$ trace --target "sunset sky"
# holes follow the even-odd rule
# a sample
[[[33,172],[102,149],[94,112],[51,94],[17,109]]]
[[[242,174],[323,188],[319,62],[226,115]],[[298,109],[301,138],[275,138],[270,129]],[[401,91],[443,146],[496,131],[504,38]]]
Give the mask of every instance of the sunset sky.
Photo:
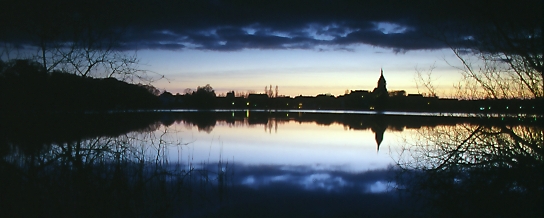
[[[448,49],[433,51],[409,51],[405,53],[395,53],[391,50],[362,45],[353,46],[354,51],[322,51],[297,49],[287,50],[266,50],[250,49],[226,52],[220,51],[162,51],[150,50],[138,51],[138,56],[148,64],[147,68],[165,75],[167,79],[156,82],[155,86],[173,93],[183,93],[184,88],[193,88],[209,84],[220,94],[230,90],[246,92],[252,90],[258,93],[264,91],[264,86],[278,86],[280,94],[292,96],[301,95],[315,95],[325,93],[336,95],[344,94],[345,90],[351,90],[362,89],[373,90],[380,75],[380,68],[383,68],[389,90],[405,90],[409,93],[418,93],[415,82],[416,68],[426,72],[434,64],[433,76],[439,88],[445,95],[450,94],[454,82],[460,79],[459,72],[443,60],[448,57],[452,62],[457,64],[452,52]]]
[[[18,57],[31,57],[39,52],[37,35],[63,32],[72,20],[93,20],[90,25],[117,33],[119,42],[115,49],[131,54],[136,53],[141,63],[140,69],[150,70],[167,77],[152,84],[158,88],[175,93],[182,93],[184,89],[210,84],[219,94],[228,91],[246,92],[252,90],[258,93],[263,91],[265,86],[278,86],[280,94],[292,96],[328,93],[335,95],[343,94],[345,90],[365,89],[370,91],[375,87],[382,67],[389,90],[405,90],[409,93],[417,93],[415,78],[416,68],[424,72],[434,65],[433,76],[439,95],[447,97],[452,93],[452,86],[462,78],[455,66],[460,64],[445,41],[436,39],[436,33],[447,38],[448,45],[460,48],[478,41],[473,32],[457,28],[466,24],[480,22],[478,16],[472,16],[483,11],[496,13],[508,19],[532,19],[534,13],[541,13],[541,0],[507,1],[442,1],[420,0],[413,1],[351,0],[313,0],[295,1],[287,0],[265,1],[241,0],[175,0],[153,1],[149,0],[117,1],[56,0],[52,1],[13,1],[0,3],[0,41],[5,45],[11,45],[23,52]]]

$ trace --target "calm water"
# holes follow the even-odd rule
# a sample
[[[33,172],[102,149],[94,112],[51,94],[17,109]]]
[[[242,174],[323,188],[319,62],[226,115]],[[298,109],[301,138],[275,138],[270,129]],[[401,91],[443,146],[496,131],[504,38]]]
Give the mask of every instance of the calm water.
[[[177,112],[113,114],[106,115],[31,117],[6,119],[1,142],[3,195],[13,199],[6,206],[7,215],[31,215],[41,214],[65,216],[86,214],[91,216],[106,213],[112,216],[247,217],[309,216],[314,217],[389,217],[393,216],[414,217],[444,215],[453,217],[470,215],[489,216],[541,216],[542,197],[543,128],[532,120],[511,119],[452,116],[409,116],[398,114],[365,114],[295,111],[266,112],[253,111]],[[37,209],[31,211],[20,210],[29,206]]]
[[[360,182],[355,178],[345,177],[340,174],[356,175],[371,171],[384,171],[396,164],[391,155],[400,149],[399,142],[403,140],[403,132],[394,130],[374,133],[372,129],[352,129],[348,126],[339,123],[323,124],[318,124],[314,121],[297,121],[293,119],[285,119],[269,118],[258,123],[251,123],[248,117],[231,121],[217,120],[214,125],[200,127],[196,124],[186,120],[179,120],[168,126],[161,126],[155,134],[165,134],[164,137],[182,146],[170,146],[165,152],[170,162],[179,162],[185,165],[200,165],[215,164],[221,161],[234,165],[232,171],[235,177],[235,185],[244,185],[250,187],[272,186],[276,183],[293,185],[303,189],[320,189],[330,191],[340,191],[348,185],[350,189],[356,187],[360,193],[373,192],[387,192],[390,178],[383,177],[366,179]],[[375,137],[382,137],[379,148]],[[404,133],[411,132],[407,129]]]
[[[226,121],[217,121],[213,127],[202,129],[189,122],[181,121],[166,127],[162,125],[158,132],[167,132],[171,138],[187,144],[182,146],[169,148],[169,159],[174,160],[180,159],[185,160],[190,159],[197,163],[210,161],[217,162],[219,158],[250,166],[267,165],[281,168],[290,167],[302,167],[318,170],[334,170],[348,172],[363,172],[369,170],[383,169],[390,165],[394,164],[394,160],[390,157],[390,150],[396,148],[402,138],[401,131],[387,131],[380,133],[376,133],[369,129],[354,130],[341,124],[335,123],[328,125],[320,125],[313,122],[299,122],[292,120],[281,121],[270,119],[267,124],[248,124],[248,120],[240,120],[230,124]],[[384,139],[379,148],[375,138],[377,134],[382,134]]]

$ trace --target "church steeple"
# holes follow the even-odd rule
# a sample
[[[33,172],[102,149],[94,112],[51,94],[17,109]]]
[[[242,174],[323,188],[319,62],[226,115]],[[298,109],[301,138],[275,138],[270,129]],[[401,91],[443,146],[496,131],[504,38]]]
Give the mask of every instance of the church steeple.
[[[377,87],[373,90],[373,94],[374,93],[378,95],[387,95],[386,81],[383,75],[383,69],[381,69],[381,74],[377,83]]]
[[[383,67],[381,70],[381,74],[379,79],[377,83],[377,88],[382,90],[386,90],[384,91],[388,90],[386,88],[386,81],[383,75]]]
[[[380,78],[379,78],[377,83],[377,87],[372,91],[373,99],[371,103],[372,104],[374,109],[380,111],[386,106],[386,102],[388,97],[389,97],[389,94],[386,87],[386,81],[383,74],[383,69],[381,69],[381,73]]]

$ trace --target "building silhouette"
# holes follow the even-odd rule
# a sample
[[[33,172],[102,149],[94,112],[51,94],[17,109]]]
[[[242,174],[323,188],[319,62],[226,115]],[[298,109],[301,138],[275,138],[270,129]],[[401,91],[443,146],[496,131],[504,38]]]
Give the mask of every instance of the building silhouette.
[[[383,69],[381,69],[381,74],[379,78],[377,83],[377,87],[371,92],[376,95],[376,97],[384,96],[388,95],[388,92],[386,86],[387,84],[383,74]]]
[[[387,103],[387,100],[389,96],[386,85],[387,85],[386,81],[383,74],[383,69],[381,69],[381,73],[377,83],[377,87],[373,89],[372,94],[373,98],[371,100],[372,109],[380,111],[384,109]]]

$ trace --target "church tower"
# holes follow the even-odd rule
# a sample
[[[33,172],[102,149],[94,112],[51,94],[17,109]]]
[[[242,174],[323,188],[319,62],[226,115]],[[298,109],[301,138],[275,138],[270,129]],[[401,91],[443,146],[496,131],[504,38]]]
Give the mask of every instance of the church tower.
[[[381,69],[381,74],[379,79],[377,83],[377,87],[373,90],[373,93],[377,95],[387,95],[386,81],[383,75],[383,69]]]
[[[381,69],[381,74],[379,79],[377,83],[377,87],[378,89],[382,89],[386,91],[387,91],[386,86],[386,81],[383,75],[383,69]]]

